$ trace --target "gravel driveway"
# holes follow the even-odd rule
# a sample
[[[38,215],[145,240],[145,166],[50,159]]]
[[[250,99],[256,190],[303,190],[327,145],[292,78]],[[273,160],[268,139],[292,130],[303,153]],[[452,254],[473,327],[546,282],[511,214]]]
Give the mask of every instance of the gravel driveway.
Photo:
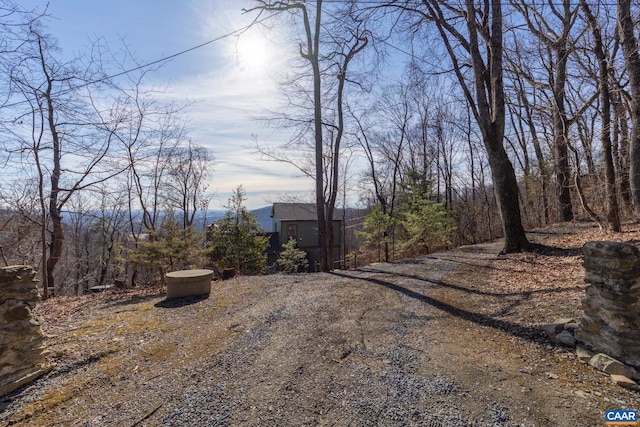
[[[52,356],[58,364],[51,374],[5,401],[0,421],[9,425],[157,426],[602,426],[605,408],[640,409],[639,394],[612,385],[607,378],[577,360],[571,349],[553,347],[537,328],[548,316],[576,315],[583,285],[581,278],[570,274],[560,285],[552,281],[538,289],[505,290],[499,274],[538,274],[529,267],[535,260],[523,256],[514,260],[497,256],[498,244],[485,244],[394,264],[375,264],[357,270],[307,275],[247,277],[216,283],[210,298],[168,303],[158,296],[109,301],[80,316],[69,318],[64,327],[49,330]],[[579,263],[579,258],[566,257],[562,262]]]

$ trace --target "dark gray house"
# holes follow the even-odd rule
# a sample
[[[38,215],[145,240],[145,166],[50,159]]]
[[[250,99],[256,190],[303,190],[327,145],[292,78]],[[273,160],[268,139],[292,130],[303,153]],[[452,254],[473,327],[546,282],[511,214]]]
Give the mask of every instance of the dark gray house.
[[[292,238],[296,239],[298,248],[307,252],[309,261],[309,267],[310,271],[317,271],[316,267],[319,260],[318,231],[316,205],[312,203],[274,203],[272,207],[271,215],[273,227],[273,235],[272,240],[273,244],[277,244],[277,251],[279,251],[282,245]],[[342,219],[340,210],[334,211],[333,226],[333,245],[332,252],[334,261],[340,261],[340,247],[342,239],[341,232]]]

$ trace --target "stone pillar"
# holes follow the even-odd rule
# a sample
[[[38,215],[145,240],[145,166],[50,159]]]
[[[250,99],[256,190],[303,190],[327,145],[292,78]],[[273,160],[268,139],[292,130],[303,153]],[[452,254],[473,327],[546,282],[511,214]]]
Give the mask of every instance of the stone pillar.
[[[0,269],[0,396],[10,393],[47,372],[49,367],[47,362],[43,335],[40,325],[40,320],[35,314],[33,309],[40,298],[33,268],[26,266],[11,266]]]
[[[640,370],[640,252],[635,245],[615,242],[588,242],[583,246],[584,264],[586,272],[585,279],[587,286],[582,303],[584,314],[579,327],[575,334],[577,340],[593,351],[606,354]]]

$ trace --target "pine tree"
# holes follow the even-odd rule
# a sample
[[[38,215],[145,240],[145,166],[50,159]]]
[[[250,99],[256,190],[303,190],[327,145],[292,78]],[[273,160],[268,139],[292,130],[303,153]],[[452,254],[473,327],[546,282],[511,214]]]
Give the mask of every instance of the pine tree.
[[[130,259],[139,266],[152,270],[156,270],[163,279],[166,272],[192,268],[203,264],[204,258],[204,252],[202,246],[203,236],[191,226],[184,228],[176,219],[171,210],[162,221],[160,228],[155,231],[149,231],[148,238],[139,242],[136,249],[131,254]]]
[[[417,198],[410,201],[409,209],[403,212],[403,219],[402,224],[407,233],[408,239],[404,246],[414,251],[424,252],[429,253],[429,248],[434,245],[441,244],[448,244],[450,235],[456,230],[456,222],[451,212],[446,209],[444,203],[437,203],[424,198]]]
[[[309,263],[306,252],[296,247],[297,243],[295,239],[290,239],[287,243],[282,246],[283,249],[280,253],[277,262],[279,270],[287,274],[296,273],[302,271],[307,271]]]
[[[362,240],[362,247],[365,249],[373,249],[377,251],[378,257],[378,261],[382,261],[382,251],[389,242],[390,240],[389,231],[392,221],[388,214],[383,214],[379,205],[376,205],[363,221],[363,230],[357,230],[356,233],[357,237]]]
[[[221,271],[226,268],[234,268],[238,272],[253,274],[262,273],[266,263],[266,255],[265,251],[269,240],[264,236],[255,216],[249,212],[244,205],[246,191],[239,185],[229,200],[224,217],[211,226],[208,235],[207,251],[217,269]]]

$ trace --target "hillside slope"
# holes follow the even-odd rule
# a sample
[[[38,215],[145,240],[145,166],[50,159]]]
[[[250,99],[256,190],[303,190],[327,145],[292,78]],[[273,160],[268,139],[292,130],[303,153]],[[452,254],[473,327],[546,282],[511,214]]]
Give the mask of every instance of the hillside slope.
[[[246,277],[215,283],[209,298],[167,302],[161,294],[127,293],[52,300],[38,307],[44,318],[52,357],[58,365],[50,374],[3,402],[0,422],[12,425],[74,425],[297,426],[301,425],[378,426],[416,425],[431,426],[601,426],[605,408],[640,409],[640,395],[612,385],[608,378],[576,360],[573,350],[552,345],[538,327],[559,317],[577,317],[584,287],[580,248],[587,240],[631,240],[640,238],[638,226],[628,226],[626,233],[605,237],[589,225],[573,225],[542,230],[528,235],[539,244],[532,253],[498,256],[500,242],[465,247],[405,262],[376,264],[356,270],[304,275]]]

